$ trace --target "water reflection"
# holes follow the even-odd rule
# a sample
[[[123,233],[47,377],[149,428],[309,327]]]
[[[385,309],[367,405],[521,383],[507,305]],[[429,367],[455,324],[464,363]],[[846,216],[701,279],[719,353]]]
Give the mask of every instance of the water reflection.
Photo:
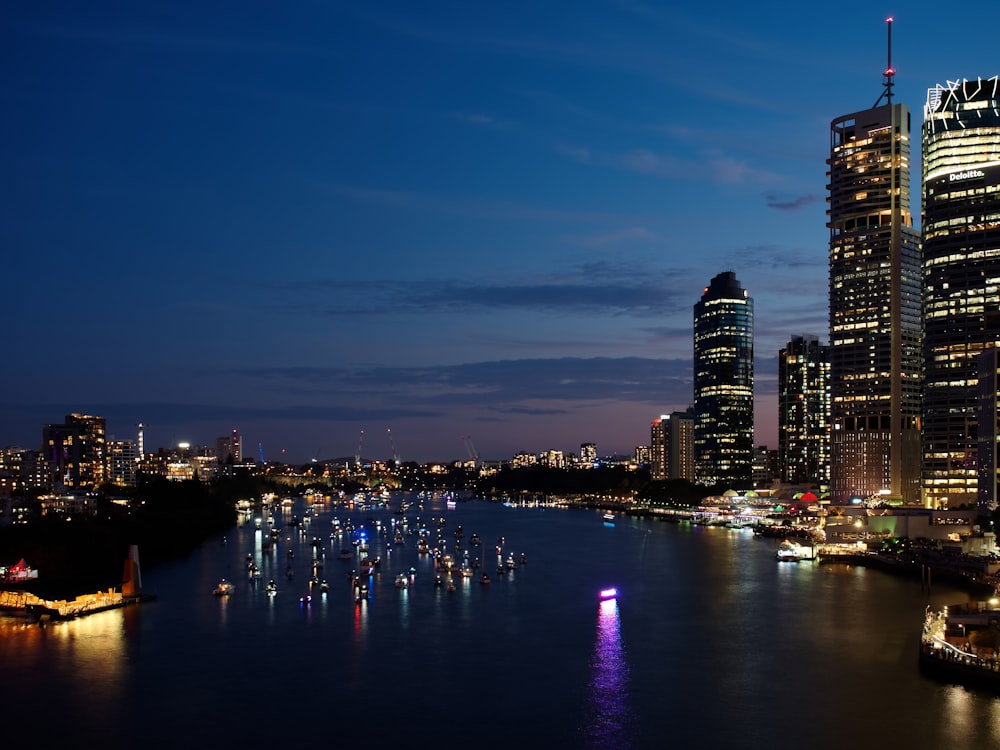
[[[626,654],[621,637],[618,604],[616,599],[608,599],[600,603],[597,627],[597,635],[592,663],[592,675],[589,687],[589,720],[586,732],[587,747],[595,748],[631,748],[631,713],[628,691],[629,672]]]

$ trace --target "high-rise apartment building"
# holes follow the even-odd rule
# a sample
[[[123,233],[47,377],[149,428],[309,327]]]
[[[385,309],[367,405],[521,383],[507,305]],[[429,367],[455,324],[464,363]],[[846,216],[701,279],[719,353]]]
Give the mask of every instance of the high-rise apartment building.
[[[778,366],[778,406],[779,470],[782,481],[797,484],[806,483],[829,484],[830,401],[829,382],[830,363],[828,347],[820,344],[817,336],[793,336],[779,353]]]
[[[42,445],[41,449],[53,488],[60,490],[87,489],[97,488],[106,481],[106,425],[105,418],[74,413],[65,416],[65,424],[48,424],[43,427]]]
[[[694,307],[694,455],[696,481],[709,485],[723,483],[749,486],[752,480],[753,434],[753,301],[732,272],[723,272],[713,278]]]
[[[662,415],[651,423],[651,443],[650,448],[651,478],[655,480],[684,479],[693,482],[695,477],[694,462],[694,413],[692,409],[685,411],[676,411],[668,415]]]
[[[109,440],[106,445],[107,453],[107,482],[121,486],[136,486],[136,481],[138,464],[135,444],[131,441],[121,441]]]
[[[930,89],[925,106],[922,139],[924,167],[923,188],[924,373],[923,488],[925,502],[932,507],[977,503],[978,408],[977,403],[977,358],[986,349],[996,346],[1000,332],[1000,85],[996,76],[987,80],[960,80]]]
[[[217,438],[216,443],[215,455],[220,466],[226,464],[242,464],[242,438],[237,429],[234,428],[230,436]]]
[[[832,121],[829,166],[829,311],[830,333],[831,452],[830,496],[836,503],[859,497],[882,496],[913,504],[920,500],[920,426],[921,412],[920,245],[910,209],[910,112],[904,105],[894,104],[890,103],[836,118]]]

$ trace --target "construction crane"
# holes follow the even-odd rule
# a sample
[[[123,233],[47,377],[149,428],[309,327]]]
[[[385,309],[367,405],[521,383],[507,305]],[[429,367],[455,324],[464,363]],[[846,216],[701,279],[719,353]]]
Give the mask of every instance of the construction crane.
[[[356,461],[356,465],[359,469],[361,466],[361,460],[362,446],[364,434],[364,430],[362,428],[360,431],[357,447],[357,450],[355,456]]]
[[[391,431],[391,427],[387,427],[387,433],[390,444],[391,449],[394,463],[397,467],[400,463],[400,458],[395,446]]]
[[[466,448],[470,459],[473,463],[473,469],[478,468],[479,462],[479,456],[470,435],[466,435],[461,438]]]

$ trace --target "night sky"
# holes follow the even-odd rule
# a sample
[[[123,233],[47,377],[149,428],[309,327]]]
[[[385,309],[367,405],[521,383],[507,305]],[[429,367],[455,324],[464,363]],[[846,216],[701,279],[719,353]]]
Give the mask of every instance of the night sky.
[[[0,443],[38,448],[42,425],[75,410],[107,417],[109,436],[135,439],[135,423],[146,423],[146,450],[186,441],[204,445],[238,427],[248,453],[294,461],[354,455],[363,428],[365,458],[391,457],[388,429],[401,460],[465,459],[464,434],[487,460],[595,442],[602,455],[648,443],[651,419],[692,403],[692,307],[713,275],[732,269],[755,301],[757,441],[776,447],[777,352],[793,333],[828,338],[825,176],[830,119],[874,105],[882,90],[887,16],[894,13],[895,101],[909,105],[917,134],[929,86],[999,73],[996,3],[964,2],[955,17],[940,3],[840,6],[791,3],[520,2],[486,3],[339,2],[6,2],[0,13],[0,207],[4,316]],[[919,134],[912,145],[917,175]]]

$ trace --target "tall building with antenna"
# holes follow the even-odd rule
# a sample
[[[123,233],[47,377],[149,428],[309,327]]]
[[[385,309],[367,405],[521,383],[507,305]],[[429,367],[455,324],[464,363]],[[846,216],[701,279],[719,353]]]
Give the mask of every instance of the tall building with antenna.
[[[831,460],[830,493],[835,501],[881,496],[912,504],[920,501],[921,355],[921,267],[919,234],[913,227],[910,205],[910,112],[905,105],[891,103],[895,71],[891,63],[891,18],[887,20],[889,35],[889,60],[884,72],[883,91],[873,107],[838,117],[831,122],[828,182]]]
[[[924,161],[923,190],[924,371],[923,484],[924,501],[932,507],[977,503],[978,462],[987,460],[978,437],[980,414],[977,390],[979,358],[985,350],[996,347],[1000,338],[1000,82],[996,76],[989,79],[961,80],[930,88],[924,110],[922,141]],[[995,433],[995,418],[981,425],[990,434]]]

